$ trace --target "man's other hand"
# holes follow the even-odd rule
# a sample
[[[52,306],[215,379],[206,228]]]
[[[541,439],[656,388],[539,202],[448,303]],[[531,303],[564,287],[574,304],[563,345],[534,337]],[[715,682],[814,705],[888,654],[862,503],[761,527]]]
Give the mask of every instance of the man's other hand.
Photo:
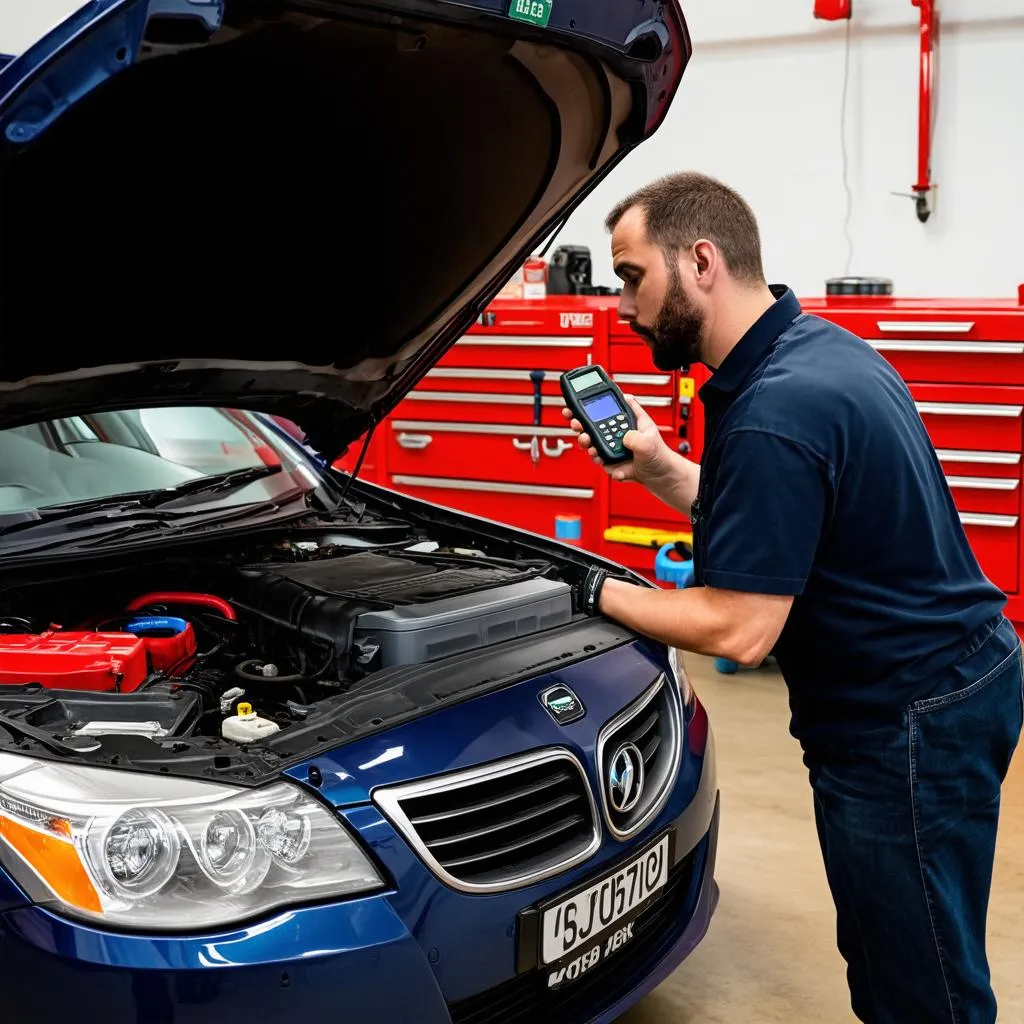
[[[650,488],[657,489],[659,484],[664,485],[673,473],[673,454],[655,423],[631,395],[624,395],[637,420],[637,429],[627,431],[623,438],[624,445],[633,452],[633,460],[615,465],[605,465],[582,425],[568,408],[563,407],[562,413],[577,436],[577,444],[616,481],[634,480]]]

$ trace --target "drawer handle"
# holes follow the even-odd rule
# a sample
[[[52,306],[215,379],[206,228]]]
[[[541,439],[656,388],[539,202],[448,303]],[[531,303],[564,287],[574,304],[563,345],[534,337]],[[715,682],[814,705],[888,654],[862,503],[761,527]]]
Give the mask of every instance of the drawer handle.
[[[1024,354],[1024,343],[972,342],[967,343],[935,340],[930,341],[912,340],[893,340],[891,341],[872,341],[868,343],[878,351],[966,354],[977,355],[981,354],[1018,355]]]
[[[520,451],[525,451],[530,453],[534,465],[539,461],[540,449],[537,436],[533,436],[530,441],[525,441],[518,438],[513,438],[512,443],[513,447]]]
[[[469,404],[473,403],[497,405],[533,405],[535,400],[532,396],[526,395],[479,392],[457,392],[418,390],[412,390],[403,399],[407,400]],[[671,407],[673,400],[671,396],[635,395],[635,399],[641,406],[655,408]],[[545,395],[540,398],[543,406],[564,406],[564,401],[561,396]]]
[[[964,489],[1001,491],[1011,491],[1017,489],[1020,483],[1019,479],[1007,478],[1001,478],[958,476],[947,476],[946,479],[949,486]]]
[[[489,406],[533,406],[534,398],[527,394],[498,394],[488,391],[417,391],[409,392],[403,400],[428,401],[446,401],[467,404],[477,403]],[[638,403],[651,409],[666,409],[672,405],[672,395],[646,394],[634,395]],[[547,394],[541,396],[541,406],[564,406],[565,402],[561,395]]]
[[[947,415],[978,416],[1008,418],[1018,418],[1024,411],[1024,406],[972,403],[923,402],[914,402],[920,414]]]
[[[412,434],[403,432],[398,434],[396,439],[399,446],[408,450],[425,450],[432,442],[433,438],[427,434]]]
[[[559,458],[563,453],[572,449],[574,445],[559,438],[555,442],[554,449],[550,448],[546,439],[542,443],[542,449],[545,455],[552,458]]]
[[[968,513],[961,512],[959,516],[961,521],[964,525],[985,526],[1004,528],[1011,528],[1017,525],[1018,517],[1011,515]]]
[[[431,430],[435,432],[460,433],[483,435],[522,436],[527,433],[538,436],[561,437],[573,437],[574,433],[571,429],[545,426],[536,426],[524,427],[520,425],[493,423],[478,423],[455,421],[414,420],[400,420],[393,423],[392,428],[400,430]]]
[[[937,449],[937,454],[941,462],[971,463],[997,465],[1018,465],[1021,461],[1021,454],[1013,452],[966,450],[947,449]]]
[[[403,400],[411,400],[450,403],[505,405],[533,405],[535,400],[529,395],[482,392],[460,392],[415,390],[408,393]],[[564,405],[562,397],[545,395],[540,399],[544,406]]]
[[[468,369],[443,367],[430,370],[426,375],[427,378],[439,378],[473,380],[494,380],[531,382],[531,374],[530,370],[500,369]],[[548,379],[553,371],[540,371],[544,380]]]
[[[453,478],[444,478],[401,475],[396,475],[391,478],[396,486],[417,486],[453,490],[515,494],[543,497],[557,497],[570,499],[591,500],[594,496],[594,489],[521,484],[500,483]]]
[[[617,383],[635,385],[666,386],[672,381],[670,375],[645,374],[641,373],[612,373],[612,379]]]
[[[924,333],[967,334],[976,326],[973,322],[932,321],[876,321],[878,330],[888,333]]]

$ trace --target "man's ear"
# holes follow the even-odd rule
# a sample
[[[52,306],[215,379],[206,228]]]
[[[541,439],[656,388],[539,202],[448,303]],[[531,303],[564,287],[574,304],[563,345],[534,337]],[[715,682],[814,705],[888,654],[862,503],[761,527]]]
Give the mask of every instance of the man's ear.
[[[694,274],[697,286],[708,287],[716,276],[721,260],[720,255],[714,243],[706,239],[699,239],[692,248]]]

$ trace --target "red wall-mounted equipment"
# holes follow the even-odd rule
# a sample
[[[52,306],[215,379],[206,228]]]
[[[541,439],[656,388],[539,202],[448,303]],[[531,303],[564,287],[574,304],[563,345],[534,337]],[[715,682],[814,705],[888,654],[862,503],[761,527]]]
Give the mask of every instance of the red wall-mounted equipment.
[[[911,0],[912,4],[920,9],[919,129],[918,150],[918,171],[917,180],[913,187],[917,217],[923,223],[927,221],[932,211],[931,193],[934,186],[931,180],[931,150],[934,79],[934,52],[937,39],[937,18],[935,0]]]
[[[824,20],[846,20],[851,18],[851,0],[815,0],[814,7],[814,17]]]

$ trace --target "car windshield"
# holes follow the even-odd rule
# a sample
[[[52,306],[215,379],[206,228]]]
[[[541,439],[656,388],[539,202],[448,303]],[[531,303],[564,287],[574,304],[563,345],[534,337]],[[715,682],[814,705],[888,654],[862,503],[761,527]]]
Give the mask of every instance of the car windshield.
[[[128,410],[40,422],[0,431],[0,514],[173,488],[188,482],[241,470],[277,467],[242,486],[202,495],[203,505],[227,507],[268,500],[297,489],[312,490],[321,482],[317,464],[283,435],[301,436],[292,424],[233,409],[195,406]]]

